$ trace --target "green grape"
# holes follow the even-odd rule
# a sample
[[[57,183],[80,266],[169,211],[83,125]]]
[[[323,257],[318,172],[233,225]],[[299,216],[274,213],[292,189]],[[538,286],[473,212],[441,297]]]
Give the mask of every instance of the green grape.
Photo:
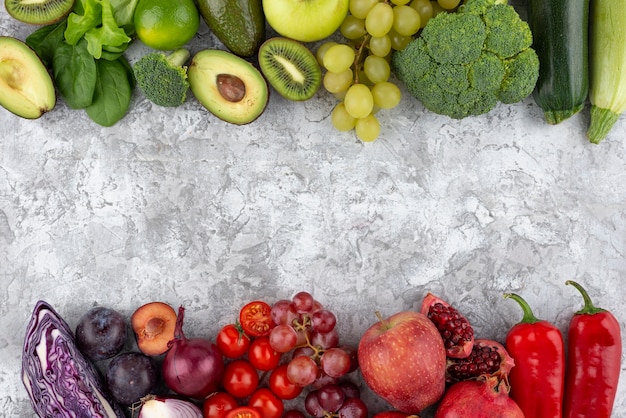
[[[375,84],[388,80],[390,76],[391,71],[390,66],[386,59],[375,55],[369,55],[364,61],[363,68],[365,74],[370,81]]]
[[[391,4],[392,3],[397,6],[400,5],[406,5],[411,0],[391,0]]]
[[[375,4],[376,5],[380,0],[350,0],[349,5],[349,11],[351,15],[359,19],[364,19]]]
[[[413,0],[409,5],[416,10],[420,16],[420,28],[424,28],[428,21],[433,15],[433,6],[430,0]]]
[[[398,34],[394,29],[389,30],[389,35],[391,42],[391,48],[395,50],[401,50],[405,48],[412,39],[412,36],[406,36]]]
[[[380,124],[377,118],[372,114],[366,116],[357,120],[355,126],[355,131],[357,136],[361,141],[366,142],[370,142],[375,141],[378,137],[380,133]]]
[[[373,84],[369,79],[365,73],[364,69],[361,67],[357,72],[355,79],[355,83],[356,82],[360,83],[365,85],[372,88]]]
[[[394,15],[392,6],[386,3],[377,3],[370,11],[367,15],[365,21],[365,27],[368,33],[373,36],[380,37],[388,33],[393,24]]]
[[[345,98],[347,90],[337,93],[334,93],[333,96],[337,101],[342,102],[346,99]]]
[[[324,86],[327,91],[334,94],[339,93],[345,91],[350,87],[353,82],[353,71],[349,68],[339,73],[328,71],[324,74],[323,81]]]
[[[374,101],[375,106],[384,109],[390,109],[395,107],[399,104],[401,97],[401,92],[398,86],[388,81],[384,81],[376,84],[371,89]]]
[[[339,102],[334,108],[331,114],[331,120],[332,124],[337,130],[342,131],[348,131],[354,128],[356,123],[356,119],[350,115],[347,111],[344,102]]]
[[[345,44],[337,44],[330,47],[325,53],[323,57],[323,66],[329,71],[339,73],[351,67],[354,62],[355,56],[355,52],[353,48]]]
[[[368,86],[359,83],[353,85],[347,90],[344,101],[347,112],[356,119],[362,118],[370,114],[373,108],[373,97],[370,89]]]
[[[419,13],[413,8],[407,5],[401,5],[393,8],[394,16],[393,28],[399,35],[406,36],[413,36],[420,28],[421,22]]]
[[[443,12],[447,11],[439,4],[437,0],[431,0],[430,2],[433,9],[433,17],[442,12]]]
[[[320,65],[323,65],[323,58],[325,54],[329,48],[335,45],[337,45],[337,42],[331,41],[327,41],[320,45],[316,52],[316,56],[317,60]]]
[[[369,46],[370,52],[374,55],[381,57],[386,57],[391,51],[391,41],[388,35],[384,35],[381,37],[371,37],[369,41]]]
[[[459,5],[460,1],[461,0],[437,0],[438,4],[444,9],[446,10],[450,10],[454,9]]]
[[[340,26],[340,31],[342,35],[346,38],[350,40],[354,40],[360,38],[366,34],[365,25],[364,19],[359,19],[349,14],[344,20]]]

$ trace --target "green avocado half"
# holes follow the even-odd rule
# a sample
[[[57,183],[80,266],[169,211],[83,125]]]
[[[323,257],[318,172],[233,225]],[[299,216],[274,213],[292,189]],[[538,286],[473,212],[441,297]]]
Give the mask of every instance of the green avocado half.
[[[15,38],[6,36],[0,36],[0,105],[16,115],[28,119],[35,119],[54,108],[56,101],[55,89],[52,79],[45,66],[37,54],[25,43]]]
[[[268,101],[269,93],[267,82],[259,70],[246,60],[228,51],[213,49],[205,49],[195,54],[188,68],[188,78],[191,90],[195,97],[206,109],[219,118],[227,122],[240,125],[250,123],[259,117],[264,111]]]

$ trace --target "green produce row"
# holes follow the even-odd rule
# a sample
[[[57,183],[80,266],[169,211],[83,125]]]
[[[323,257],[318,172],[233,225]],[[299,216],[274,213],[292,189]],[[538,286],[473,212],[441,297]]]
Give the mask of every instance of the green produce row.
[[[0,58],[4,65],[0,77],[0,104],[14,114],[25,118],[36,119],[55,108],[58,93],[71,109],[83,109],[95,123],[111,127],[127,114],[136,86],[146,99],[161,107],[179,106],[187,100],[188,90],[213,115],[237,126],[255,121],[265,110],[271,88],[291,101],[309,100],[322,88],[338,99],[331,115],[332,126],[341,131],[355,131],[357,138],[367,142],[377,139],[381,130],[377,114],[397,107],[401,97],[398,81],[429,111],[456,119],[486,114],[499,103],[512,105],[532,95],[550,125],[560,123],[591,104],[588,138],[594,144],[604,140],[626,107],[626,91],[621,70],[626,63],[626,7],[618,1],[602,0],[593,1],[535,0],[528,2],[528,21],[521,19],[516,9],[504,0],[324,0],[297,2],[290,0],[198,0],[43,0],[39,2],[5,0],[6,12],[21,22],[39,26],[23,41],[4,35],[0,37]],[[197,33],[201,18],[225,49],[207,49],[191,54],[187,45]],[[124,54],[130,44],[138,40],[154,51],[131,65]],[[268,39],[267,25],[279,35]]]
[[[42,418],[50,416],[220,418],[369,418],[368,406],[361,394],[365,386],[387,406],[374,418],[412,418],[431,408],[436,418],[538,418],[611,417],[620,374],[622,349],[620,324],[610,312],[594,306],[587,292],[577,282],[567,281],[583,295],[584,307],[570,318],[567,351],[561,331],[550,322],[536,318],[527,302],[517,294],[503,295],[519,303],[524,317],[508,331],[504,344],[479,337],[463,313],[434,294],[426,293],[419,310],[401,311],[386,318],[376,312],[377,319],[361,335],[356,347],[343,343],[337,330],[337,316],[305,290],[271,304],[258,299],[241,306],[235,321],[223,326],[214,337],[187,337],[184,332],[185,308],[173,309],[169,304],[158,301],[146,303],[135,310],[129,321],[117,311],[103,306],[93,307],[80,318],[74,331],[52,306],[44,301],[37,302],[26,330],[22,358],[22,379],[36,413]]]

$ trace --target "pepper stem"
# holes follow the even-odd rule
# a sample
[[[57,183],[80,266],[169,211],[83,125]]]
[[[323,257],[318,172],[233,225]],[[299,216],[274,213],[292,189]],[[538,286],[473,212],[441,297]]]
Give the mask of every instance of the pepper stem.
[[[597,314],[606,310],[595,306],[594,305],[586,290],[582,286],[576,282],[571,280],[567,280],[564,284],[574,286],[582,295],[584,302],[584,307],[580,310],[575,313],[578,314]]]
[[[506,298],[510,298],[516,301],[521,307],[523,311],[523,315],[522,319],[519,323],[532,324],[536,323],[541,321],[534,315],[530,306],[522,297],[516,294],[512,293],[505,293],[504,296]]]

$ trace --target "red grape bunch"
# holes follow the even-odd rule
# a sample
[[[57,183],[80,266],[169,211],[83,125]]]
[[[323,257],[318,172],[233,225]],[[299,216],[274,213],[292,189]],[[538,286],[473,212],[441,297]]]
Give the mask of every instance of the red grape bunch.
[[[295,294],[290,300],[286,299],[277,301],[271,308],[271,317],[275,324],[269,335],[270,346],[279,353],[286,353],[291,352],[292,356],[287,366],[287,374],[290,381],[299,386],[304,387],[316,383],[331,382],[356,369],[355,349],[339,346],[339,337],[335,327],[337,322],[335,314],[326,308],[309,293],[303,291]]]

